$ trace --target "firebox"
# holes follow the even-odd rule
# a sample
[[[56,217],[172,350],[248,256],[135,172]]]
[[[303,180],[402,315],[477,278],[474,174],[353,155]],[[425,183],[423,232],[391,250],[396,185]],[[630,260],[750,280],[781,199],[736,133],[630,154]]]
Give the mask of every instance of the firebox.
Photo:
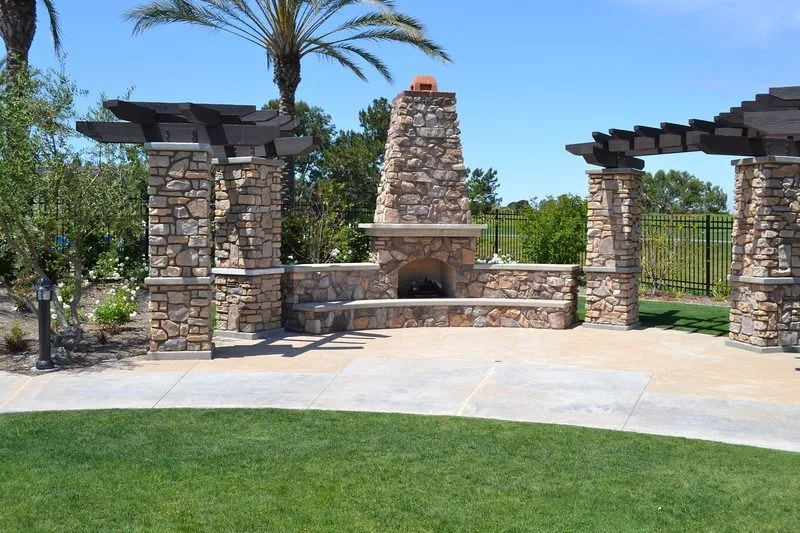
[[[398,297],[403,298],[422,298],[455,297],[455,269],[450,265],[434,258],[423,258],[408,263],[399,269],[398,278]]]

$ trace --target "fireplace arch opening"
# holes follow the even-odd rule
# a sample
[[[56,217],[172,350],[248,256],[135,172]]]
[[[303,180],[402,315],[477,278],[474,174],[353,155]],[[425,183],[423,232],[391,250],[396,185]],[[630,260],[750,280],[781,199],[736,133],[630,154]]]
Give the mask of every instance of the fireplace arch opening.
[[[400,298],[430,298],[443,297],[448,298],[455,297],[456,275],[454,267],[442,261],[432,258],[425,258],[412,261],[399,268],[397,293]]]

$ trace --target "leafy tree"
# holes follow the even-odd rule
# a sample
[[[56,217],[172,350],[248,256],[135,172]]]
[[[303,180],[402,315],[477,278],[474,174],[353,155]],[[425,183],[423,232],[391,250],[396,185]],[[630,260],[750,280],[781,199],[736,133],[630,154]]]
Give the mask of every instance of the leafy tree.
[[[124,16],[126,20],[133,21],[133,34],[138,34],[152,27],[172,23],[183,23],[232,34],[264,49],[268,67],[272,67],[275,82],[279,90],[279,111],[284,114],[295,114],[295,94],[301,80],[301,62],[307,56],[316,55],[334,62],[349,70],[361,79],[367,80],[359,61],[372,66],[387,80],[392,82],[392,77],[388,67],[379,57],[362,46],[367,43],[397,43],[408,44],[430,56],[448,63],[450,58],[443,48],[428,38],[425,28],[419,20],[398,11],[393,0],[153,0],[128,11]],[[287,201],[293,202],[293,178],[290,167],[284,175]],[[367,7],[367,12],[347,14],[350,8]]]
[[[349,203],[355,206],[365,206],[374,205],[381,172],[391,113],[391,106],[386,98],[377,98],[367,108],[359,112],[360,131],[341,131],[328,149],[324,150],[322,154],[324,173],[332,182],[341,184],[341,192]]]
[[[75,122],[74,99],[81,93],[63,73],[51,72],[46,76],[22,70],[0,87],[0,237],[12,254],[17,276],[49,277],[55,281],[62,281],[56,291],[52,310],[63,334],[66,344],[80,342],[82,335],[82,318],[77,310],[82,296],[87,245],[110,230],[134,227],[141,222],[137,212],[138,205],[130,201],[130,191],[142,189],[147,172],[143,161],[138,158],[135,165],[116,148],[117,153],[104,148],[91,154],[75,149]],[[28,307],[34,309],[29,300]]]
[[[299,127],[294,132],[299,136],[317,136],[320,140],[320,149],[300,157],[292,158],[294,167],[292,174],[298,179],[296,196],[303,200],[313,191],[313,184],[322,177],[323,153],[330,148],[336,133],[336,128],[330,115],[325,112],[322,108],[310,105],[303,101],[296,103],[294,115]],[[267,109],[278,109],[280,104],[277,98],[269,101],[265,107]]]
[[[473,214],[481,213],[485,213],[497,207],[503,199],[497,195],[497,190],[499,183],[496,170],[490,168],[485,171],[480,168],[473,170],[465,169],[467,190],[470,201],[470,208]]]
[[[644,206],[645,212],[658,213],[722,213],[727,211],[727,194],[718,186],[702,181],[686,171],[671,170],[667,171],[659,170],[654,174],[646,173],[644,177]]]
[[[30,50],[36,30],[37,14],[37,0],[0,0],[0,33],[6,48],[6,60],[7,73],[10,77],[14,77],[21,67],[27,64]],[[50,32],[56,51],[61,52],[61,36],[58,13],[55,8],[54,0],[43,0],[50,22]]]
[[[505,207],[514,212],[518,212],[532,208],[528,200],[519,200],[517,201],[511,202]]]
[[[523,260],[534,263],[569,264],[577,263],[586,247],[587,207],[586,200],[576,195],[564,194],[557,197],[550,196],[540,201],[531,200],[532,208],[521,227]]]

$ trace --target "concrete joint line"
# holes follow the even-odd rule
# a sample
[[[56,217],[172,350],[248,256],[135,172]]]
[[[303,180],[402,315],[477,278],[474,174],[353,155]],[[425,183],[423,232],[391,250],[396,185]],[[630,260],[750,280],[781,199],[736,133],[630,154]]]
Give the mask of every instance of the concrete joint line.
[[[34,376],[30,376],[26,382],[21,386],[4,402],[0,406],[0,411],[7,405],[33,380]]]
[[[325,393],[327,389],[341,374],[349,365],[356,357],[351,357],[348,361],[336,374],[325,386],[322,390],[309,404],[305,409],[312,409],[317,400]]]
[[[155,409],[158,405],[174,388],[184,378],[200,361],[196,361],[192,366],[185,371],[178,380],[175,381],[172,385],[150,409]]]
[[[635,410],[640,402],[642,397],[649,385],[652,380],[654,373],[651,372],[647,382],[640,393],[637,399],[623,424],[619,430],[624,432],[627,425]]]
[[[463,416],[463,413],[469,403],[478,392],[483,388],[484,388],[488,381],[495,372],[500,363],[495,363],[486,373],[482,379],[471,392],[468,396],[464,401],[455,416]]]

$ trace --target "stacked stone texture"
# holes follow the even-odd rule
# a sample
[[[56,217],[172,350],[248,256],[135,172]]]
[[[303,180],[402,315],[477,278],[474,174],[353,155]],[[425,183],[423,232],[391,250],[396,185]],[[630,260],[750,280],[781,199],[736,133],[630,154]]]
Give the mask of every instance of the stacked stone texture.
[[[529,308],[516,307],[510,299],[508,306],[466,306],[462,305],[444,306],[415,306],[378,308],[316,312],[298,312],[298,322],[299,330],[311,334],[325,334],[337,331],[423,327],[503,327],[549,329],[565,329],[573,326],[575,322],[574,312],[568,309],[558,309],[549,307]]]
[[[619,326],[635,325],[639,319],[638,294],[640,275],[642,184],[642,172],[630,169],[609,169],[589,172],[588,224],[588,238],[586,262],[586,323],[593,324]],[[609,272],[592,272],[592,266],[614,270]]]
[[[150,345],[150,352],[179,351],[211,351],[211,337],[209,315],[211,296],[211,232],[209,212],[210,174],[210,151],[149,150],[150,175],[148,183],[149,205],[149,235]],[[175,282],[167,284],[163,278],[172,278]]]
[[[467,223],[469,216],[469,201],[466,191],[463,158],[456,108],[456,98],[454,93],[424,92],[406,91],[398,95],[393,102],[391,119],[374,221],[378,223],[401,223],[408,224],[431,223]]]
[[[735,193],[734,197],[735,211],[733,231],[732,284],[730,327],[730,338],[759,348],[797,345],[800,328],[800,284],[793,282],[787,284],[739,280],[738,275],[750,278],[800,278],[800,163],[766,161],[737,165],[736,171]]]
[[[578,283],[577,270],[572,272],[540,270],[514,270],[513,264],[508,264],[508,270],[490,270],[476,269],[470,271],[470,279],[467,290],[467,298],[499,298],[522,299],[535,299],[569,301],[577,302],[577,291]]]
[[[215,218],[216,222],[215,243],[215,260],[217,268],[230,269],[268,269],[281,267],[281,165],[276,162],[254,159],[247,163],[219,163],[215,176]],[[281,327],[281,274],[228,274],[217,272],[215,282],[215,299],[217,303],[217,330],[252,334]]]

